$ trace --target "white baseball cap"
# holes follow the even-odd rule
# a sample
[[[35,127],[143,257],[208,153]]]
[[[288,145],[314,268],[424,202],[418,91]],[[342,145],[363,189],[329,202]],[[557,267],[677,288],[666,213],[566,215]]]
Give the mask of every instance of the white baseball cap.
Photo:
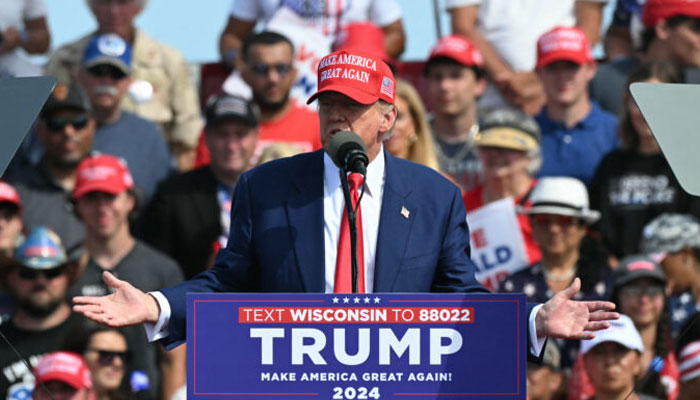
[[[591,349],[599,344],[607,342],[614,342],[632,350],[636,350],[641,353],[644,351],[644,346],[640,335],[631,319],[627,315],[620,314],[620,318],[617,320],[610,321],[610,327],[604,330],[598,331],[595,338],[588,340],[581,340],[580,354],[584,355]]]

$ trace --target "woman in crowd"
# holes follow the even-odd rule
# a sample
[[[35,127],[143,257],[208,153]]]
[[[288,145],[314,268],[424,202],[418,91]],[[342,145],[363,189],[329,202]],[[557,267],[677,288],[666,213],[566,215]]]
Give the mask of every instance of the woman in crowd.
[[[433,141],[424,106],[416,89],[406,81],[397,78],[396,87],[396,105],[398,109],[398,116],[392,136],[383,143],[392,155],[427,166],[436,170],[439,168]]]
[[[130,356],[125,335],[120,330],[103,326],[88,320],[81,320],[69,330],[64,341],[64,350],[73,352],[82,355],[92,375],[94,389],[96,393],[96,400],[107,400],[124,399],[128,397],[125,387],[124,377],[129,365]]]
[[[536,182],[534,175],[541,165],[540,141],[541,137],[539,127],[534,119],[520,110],[508,108],[497,108],[487,113],[481,121],[480,131],[474,140],[483,169],[484,182],[465,193],[463,198],[467,212],[475,210],[489,203],[506,198],[512,198],[515,204],[525,210],[530,208],[530,195]],[[529,266],[541,260],[540,250],[533,236],[530,220],[524,213],[517,216],[527,253]]]
[[[642,229],[646,223],[663,212],[691,212],[694,199],[683,191],[673,174],[668,164],[634,100],[628,92],[626,96],[624,109],[619,128],[621,147],[606,155],[598,166],[591,184],[591,206],[601,212],[601,219],[598,227],[603,243],[608,251],[617,258],[637,253]],[[678,83],[676,72],[672,65],[664,62],[653,62],[643,64],[631,74],[628,82]]]
[[[643,342],[643,350],[640,355],[641,374],[635,386],[638,393],[642,393],[663,399],[674,400],[678,397],[679,383],[678,363],[673,352],[673,342],[665,292],[667,281],[662,267],[647,256],[636,255],[626,257],[622,260],[613,275],[613,287],[610,298],[617,306],[618,311],[630,317]],[[572,374],[569,387],[569,399],[589,399],[595,392],[581,365],[577,365]]]
[[[542,255],[542,260],[530,268],[526,268],[508,277],[502,282],[499,291],[506,293],[525,293],[529,302],[545,302],[555,294],[569,286],[576,277],[581,278],[581,291],[574,296],[574,300],[601,300],[607,298],[610,269],[607,263],[607,257],[596,240],[587,235],[589,225],[597,221],[599,213],[588,208],[588,194],[584,184],[575,178],[565,177],[546,177],[539,179],[531,194],[531,208],[522,212],[530,216],[534,236]],[[577,357],[579,342],[570,340],[559,343],[562,354],[561,365],[564,369],[570,368]]]

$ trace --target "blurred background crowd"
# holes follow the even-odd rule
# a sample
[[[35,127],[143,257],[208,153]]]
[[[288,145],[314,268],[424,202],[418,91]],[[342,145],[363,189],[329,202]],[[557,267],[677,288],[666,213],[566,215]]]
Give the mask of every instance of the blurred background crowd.
[[[578,299],[610,299],[624,316],[591,342],[549,340],[542,365],[528,364],[528,399],[694,399],[700,392],[700,214],[700,199],[684,192],[629,92],[630,83],[700,83],[700,0],[670,0],[232,0],[218,39],[220,59],[197,65],[188,64],[180,50],[151,37],[152,26],[134,21],[149,5],[148,0],[87,0],[70,5],[86,9],[96,28],[56,47],[51,36],[70,27],[49,25],[45,0],[3,0],[0,4],[0,77],[50,75],[57,77],[57,85],[0,182],[0,330],[30,364],[24,364],[6,342],[0,345],[0,396],[12,399],[45,398],[44,386],[58,398],[184,398],[185,346],[169,352],[147,341],[142,327],[110,329],[87,322],[71,312],[70,298],[77,295],[105,295],[111,290],[100,279],[105,270],[145,291],[173,285],[211,266],[217,250],[226,245],[233,191],[240,174],[261,163],[321,148],[317,111],[305,102],[316,89],[316,67],[321,57],[336,49],[360,50],[383,58],[396,74],[398,118],[392,136],[384,142],[385,151],[439,171],[461,188],[470,226],[472,253],[479,280],[493,292],[525,293],[529,301],[544,302],[579,277],[583,283]],[[431,36],[429,24],[406,24],[403,17],[412,6],[434,11],[438,23],[445,14],[450,22],[422,56],[403,58],[408,37]]]

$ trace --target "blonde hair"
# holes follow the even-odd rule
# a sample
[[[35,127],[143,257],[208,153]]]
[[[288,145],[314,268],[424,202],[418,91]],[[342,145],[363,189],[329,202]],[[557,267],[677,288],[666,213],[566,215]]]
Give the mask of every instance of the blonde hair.
[[[291,156],[302,153],[303,151],[300,147],[294,144],[286,142],[277,142],[269,145],[262,151],[258,164],[259,165],[269,161]]]
[[[405,100],[409,108],[409,112],[414,124],[416,139],[410,144],[407,159],[410,161],[422,164],[439,172],[439,165],[431,130],[427,120],[425,108],[416,89],[409,82],[402,79],[396,79],[396,96]]]

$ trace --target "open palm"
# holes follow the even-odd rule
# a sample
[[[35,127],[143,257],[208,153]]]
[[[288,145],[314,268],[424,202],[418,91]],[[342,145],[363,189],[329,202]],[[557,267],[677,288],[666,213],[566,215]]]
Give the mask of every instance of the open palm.
[[[619,318],[619,314],[613,311],[616,304],[605,301],[576,301],[571,298],[580,291],[581,284],[580,279],[576,278],[569,287],[558,293],[545,303],[536,316],[537,334],[540,338],[546,336],[555,338],[576,339],[580,340],[591,339],[595,337],[594,331],[605,329],[609,327],[608,321]]]
[[[127,282],[118,279],[108,272],[104,272],[103,279],[106,284],[114,289],[114,293],[108,295],[96,297],[90,296],[73,297],[73,310],[96,322],[112,327],[122,327],[136,325],[145,322],[156,322],[159,314],[157,303],[151,296],[134,287]]]

